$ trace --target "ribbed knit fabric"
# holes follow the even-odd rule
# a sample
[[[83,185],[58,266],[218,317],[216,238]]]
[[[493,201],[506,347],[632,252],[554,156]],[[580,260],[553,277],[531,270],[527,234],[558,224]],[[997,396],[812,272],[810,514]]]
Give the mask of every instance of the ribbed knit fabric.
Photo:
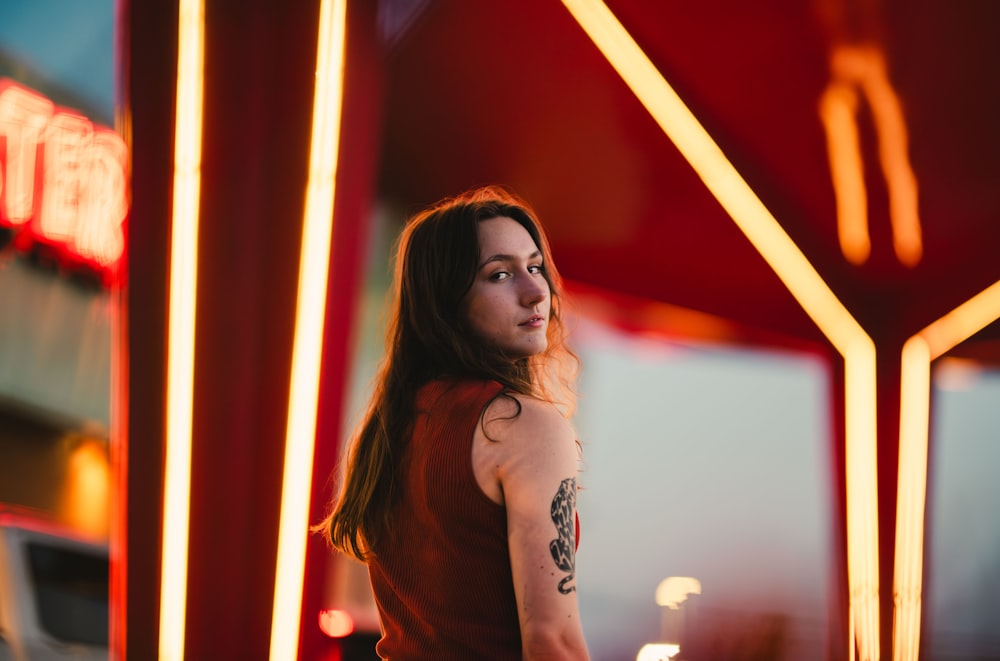
[[[393,661],[479,661],[521,659],[521,639],[509,557],[505,508],[491,501],[478,486],[471,464],[472,437],[485,405],[503,389],[499,383],[483,381],[434,381],[421,388],[416,401],[417,413],[411,438],[403,455],[402,497],[394,514],[394,535],[380,543],[369,563],[370,577],[383,628],[383,636],[375,648],[381,657]]]

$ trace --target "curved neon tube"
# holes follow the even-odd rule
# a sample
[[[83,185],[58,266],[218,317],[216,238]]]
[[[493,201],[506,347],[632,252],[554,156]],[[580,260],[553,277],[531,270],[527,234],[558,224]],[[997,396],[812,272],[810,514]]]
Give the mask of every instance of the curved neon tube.
[[[904,345],[901,363],[901,399],[894,586],[894,620],[893,625],[894,661],[918,661],[920,627],[929,432],[930,396],[930,366],[933,361],[1000,317],[1000,280],[911,337]]]
[[[722,152],[712,138],[609,9],[599,0],[563,0],[566,7],[653,117],[726,211],[845,360],[846,381],[845,398],[846,417],[848,573],[853,629],[850,645],[857,643],[862,661],[879,659],[879,573],[878,568],[876,375],[874,342],[845,307]]]

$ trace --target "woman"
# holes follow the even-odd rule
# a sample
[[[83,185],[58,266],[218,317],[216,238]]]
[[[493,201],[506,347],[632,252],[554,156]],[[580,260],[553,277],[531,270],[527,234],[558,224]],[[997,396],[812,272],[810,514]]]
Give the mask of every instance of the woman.
[[[572,428],[558,406],[571,406],[572,393],[561,369],[577,361],[565,345],[558,293],[559,280],[543,230],[527,205],[502,189],[489,187],[443,201],[411,219],[400,238],[395,269],[395,299],[389,324],[386,354],[368,410],[350,452],[341,491],[328,518],[319,527],[338,549],[367,562],[384,635],[375,648],[382,658],[395,660],[588,659],[575,590],[577,444]]]

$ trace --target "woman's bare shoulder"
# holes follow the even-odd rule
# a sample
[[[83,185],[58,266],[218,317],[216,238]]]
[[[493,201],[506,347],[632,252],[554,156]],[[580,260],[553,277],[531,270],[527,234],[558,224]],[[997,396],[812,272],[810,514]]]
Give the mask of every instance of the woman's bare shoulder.
[[[533,396],[516,393],[504,393],[491,402],[484,414],[483,421],[489,436],[497,440],[545,437],[574,440],[575,436],[571,423],[554,403]]]

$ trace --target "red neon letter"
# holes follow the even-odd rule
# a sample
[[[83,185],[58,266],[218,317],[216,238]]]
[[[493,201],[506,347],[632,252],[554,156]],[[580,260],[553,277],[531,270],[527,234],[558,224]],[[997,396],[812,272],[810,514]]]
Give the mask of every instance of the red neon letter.
[[[31,218],[34,204],[34,193],[36,156],[43,132],[53,111],[53,104],[48,99],[19,86],[0,84],[0,135],[6,136],[6,173],[0,172],[0,190],[6,190],[4,207],[0,216],[13,225],[22,225]]]
[[[81,202],[81,181],[84,175],[86,148],[91,143],[92,125],[86,118],[59,112],[50,121],[48,134],[45,141],[42,198],[42,202],[37,226],[39,234],[48,240],[72,246]]]
[[[87,160],[89,167],[82,184],[82,196],[75,240],[76,251],[85,258],[107,266],[117,261],[124,251],[124,236],[122,225],[127,214],[126,146],[119,136],[111,131],[98,129],[94,133]]]

